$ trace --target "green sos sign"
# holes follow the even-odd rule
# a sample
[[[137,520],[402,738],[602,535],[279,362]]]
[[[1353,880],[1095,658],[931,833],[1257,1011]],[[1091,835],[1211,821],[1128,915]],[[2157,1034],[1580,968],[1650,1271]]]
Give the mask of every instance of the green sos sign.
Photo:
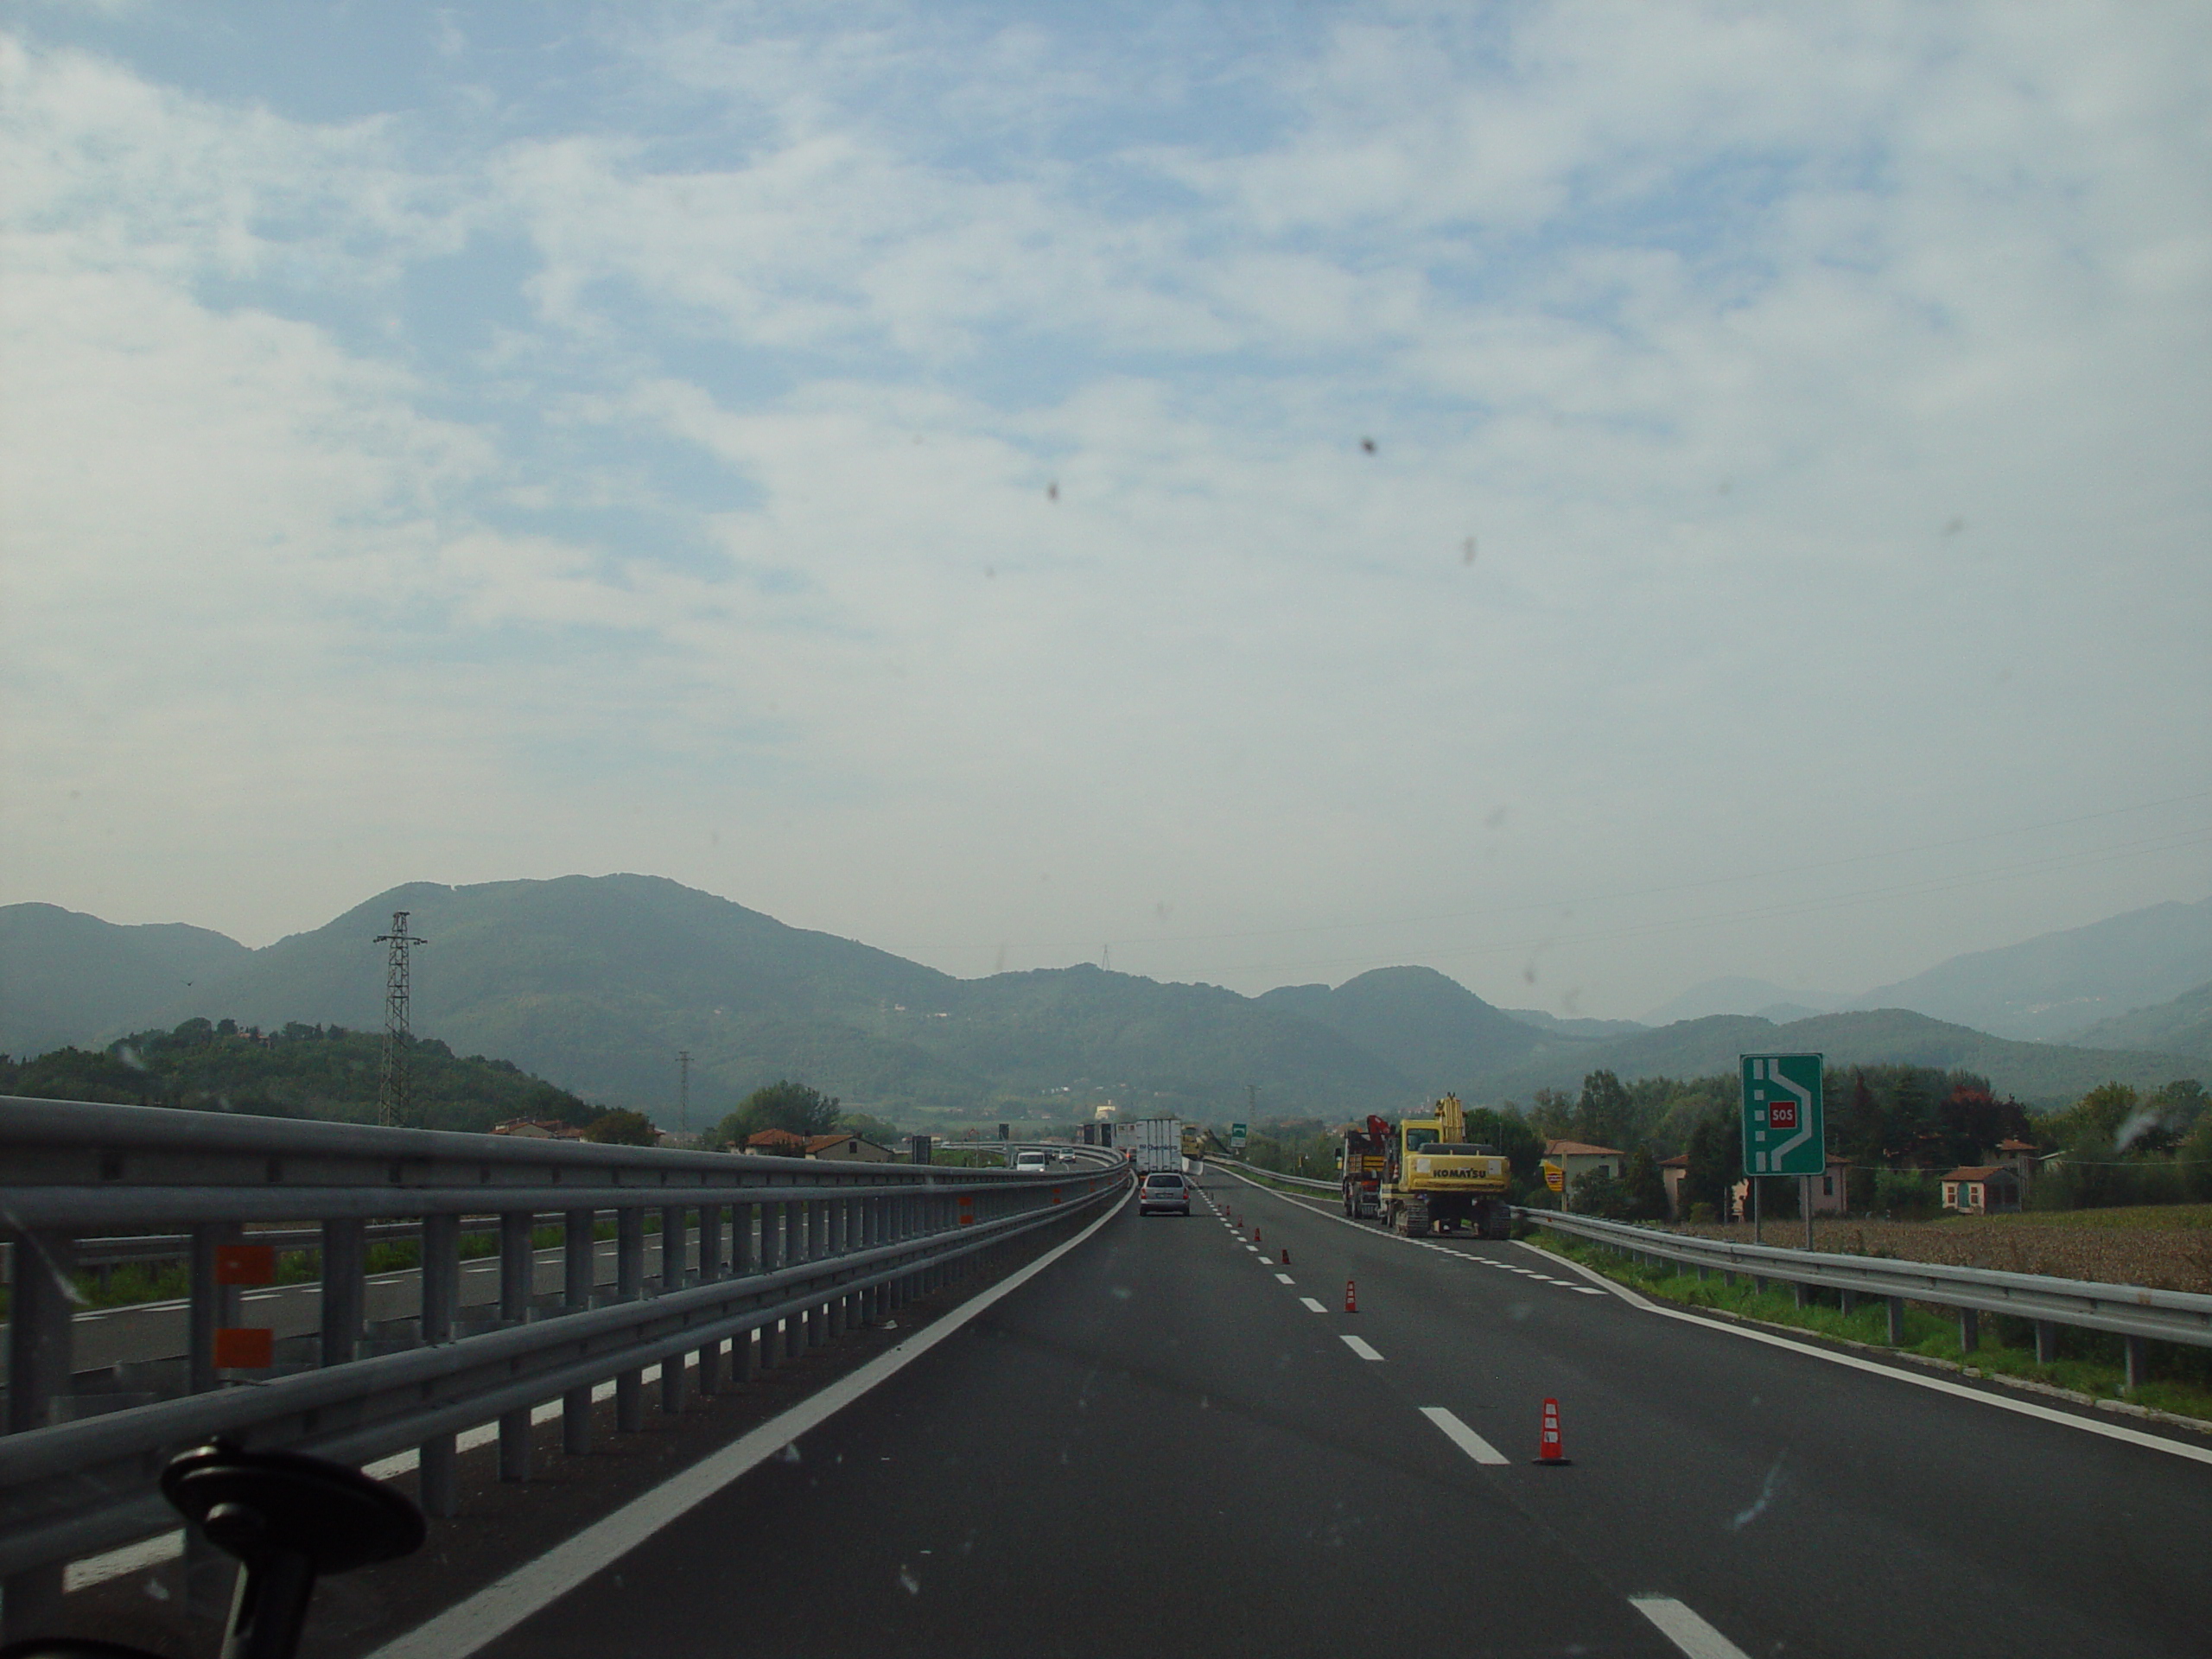
[[[1822,1090],[1822,1054],[1741,1055],[1743,1170],[1746,1175],[1818,1175],[1826,1166]]]

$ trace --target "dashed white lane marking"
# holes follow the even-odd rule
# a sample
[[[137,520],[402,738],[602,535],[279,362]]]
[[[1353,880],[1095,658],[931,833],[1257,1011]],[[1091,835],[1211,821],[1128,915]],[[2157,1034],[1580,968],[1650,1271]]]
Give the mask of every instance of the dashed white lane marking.
[[[1384,1357],[1358,1336],[1343,1333],[1341,1339],[1361,1359],[1370,1361],[1382,1361]]]
[[[1581,1294],[1603,1296],[1608,1293],[1595,1287],[1583,1286],[1566,1286]]]
[[[1749,1659],[1743,1650],[1678,1599],[1653,1596],[1630,1596],[1630,1601],[1689,1659]]]
[[[1511,1460],[1498,1451],[1448,1409],[1441,1407],[1421,1408],[1421,1414],[1434,1424],[1450,1440],[1478,1465],[1509,1465]]]
[[[1328,1311],[1327,1307],[1316,1299],[1308,1296],[1300,1298],[1301,1302],[1310,1312],[1319,1314],[1325,1314]]]
[[[1286,1285],[1294,1285],[1295,1281],[1291,1274],[1278,1273],[1274,1275],[1280,1283]]]

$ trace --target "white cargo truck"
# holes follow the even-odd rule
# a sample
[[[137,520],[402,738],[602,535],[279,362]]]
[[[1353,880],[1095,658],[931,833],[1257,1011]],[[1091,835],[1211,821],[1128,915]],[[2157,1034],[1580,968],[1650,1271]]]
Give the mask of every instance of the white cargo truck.
[[[1141,1175],[1158,1172],[1179,1172],[1182,1167],[1182,1122],[1171,1117],[1118,1121],[1114,1126],[1114,1146],[1127,1154]]]

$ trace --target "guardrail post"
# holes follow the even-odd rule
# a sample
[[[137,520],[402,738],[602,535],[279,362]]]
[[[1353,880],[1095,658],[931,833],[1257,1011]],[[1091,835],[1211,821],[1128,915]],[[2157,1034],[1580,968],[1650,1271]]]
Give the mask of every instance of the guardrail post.
[[[662,1208],[661,1287],[664,1294],[683,1287],[690,1250],[686,1210],[679,1205]],[[660,1404],[664,1414],[678,1414],[683,1409],[685,1360],[679,1353],[663,1361],[661,1368]],[[703,1245],[707,1205],[700,1206],[702,1241]],[[699,1277],[703,1283],[705,1255],[702,1249]]]
[[[536,1256],[534,1244],[535,1215],[527,1211],[508,1211],[499,1215],[499,1316],[503,1324],[519,1325],[527,1319],[535,1291]],[[499,1418],[499,1473],[502,1482],[526,1483],[530,1477],[533,1434],[531,1408],[525,1406],[503,1412]]]
[[[216,1268],[218,1248],[236,1241],[244,1230],[235,1221],[197,1224],[191,1228],[188,1270],[188,1389],[194,1394],[213,1391],[219,1384],[214,1351],[216,1331],[241,1324],[242,1287],[218,1283]],[[184,1598],[188,1615],[213,1619],[223,1617],[234,1587],[237,1562],[193,1529],[187,1529],[184,1548]]]
[[[2148,1382],[2146,1340],[2139,1336],[2130,1335],[2123,1337],[2126,1390],[2132,1395]]]
[[[1959,1340],[1962,1353],[1973,1353],[1979,1347],[1979,1311],[1967,1306],[1957,1309],[1958,1318]]]
[[[190,1393],[211,1392],[218,1384],[214,1358],[214,1332],[219,1328],[237,1326],[240,1319],[241,1288],[216,1282],[217,1250],[221,1245],[234,1242],[243,1230],[235,1222],[199,1223],[191,1229],[188,1268],[188,1386]]]
[[[1905,1339],[1905,1299],[1899,1296],[1886,1297],[1888,1318],[1888,1340],[1891,1345],[1902,1346]]]
[[[2046,1364],[2055,1363],[2058,1356],[2058,1326],[2053,1320],[2034,1320],[2035,1351],[2037,1363]]]
[[[326,1219],[321,1224],[321,1365],[327,1367],[347,1363],[355,1358],[364,1327],[365,1294],[365,1223],[356,1217]]]
[[[433,1214],[423,1217],[420,1244],[421,1336],[426,1345],[450,1342],[460,1302],[460,1216],[453,1214]],[[431,1516],[448,1518],[458,1511],[456,1436],[449,1433],[431,1437],[420,1444],[417,1488],[422,1508]]]
[[[645,1211],[642,1206],[627,1205],[617,1210],[616,1299],[626,1303],[642,1300],[644,1292],[645,1232]],[[617,1432],[629,1434],[643,1431],[643,1373],[641,1368],[620,1371],[615,1377]]]
[[[575,1313],[588,1310],[595,1275],[594,1211],[588,1210],[565,1211],[563,1229],[564,1312]],[[563,1395],[563,1434],[564,1452],[575,1457],[589,1453],[593,1388],[588,1384],[565,1390]]]
[[[12,1434],[45,1427],[51,1421],[53,1401],[67,1395],[71,1374],[73,1249],[71,1241],[60,1234],[27,1230],[12,1232],[13,1278],[8,1346],[8,1428]],[[0,1585],[0,1615],[9,1641],[52,1632],[62,1615],[65,1565],[59,1561],[11,1573]]]
[[[1802,1310],[1808,1305],[1809,1296],[1809,1287],[1807,1283],[1802,1281],[1793,1281],[1794,1301],[1796,1308]]]

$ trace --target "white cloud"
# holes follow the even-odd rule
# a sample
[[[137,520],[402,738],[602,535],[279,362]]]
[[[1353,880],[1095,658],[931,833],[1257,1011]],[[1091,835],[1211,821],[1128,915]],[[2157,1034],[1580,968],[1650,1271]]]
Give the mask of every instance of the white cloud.
[[[646,867],[975,971],[1002,940],[1230,933],[1633,889],[2158,795],[2204,773],[2212,754],[2148,735],[2207,692],[2204,425],[2212,253],[2200,16],[1859,8],[1800,14],[1566,6],[1351,22],[1208,62],[1171,23],[1112,54],[1036,25],[992,29],[884,10],[864,28],[734,22],[660,36],[632,20],[564,119],[440,122],[435,102],[325,122],[189,92],[111,58],[7,47],[6,506],[12,893],[146,917],[177,913],[251,933],[311,923],[383,881]],[[2052,903],[2024,887],[1822,924],[1823,983],[1897,977],[1931,957],[2164,894],[2186,859],[2123,867]],[[1116,964],[1264,982],[1424,953],[1495,996],[1525,988],[1522,920],[1281,936],[1266,948],[1162,942]],[[1779,973],[1770,938],[1743,927],[1548,957],[1597,1007],[1643,1007],[1708,969]],[[439,58],[518,105],[533,90],[448,30]],[[423,290],[474,329],[434,335]]]

